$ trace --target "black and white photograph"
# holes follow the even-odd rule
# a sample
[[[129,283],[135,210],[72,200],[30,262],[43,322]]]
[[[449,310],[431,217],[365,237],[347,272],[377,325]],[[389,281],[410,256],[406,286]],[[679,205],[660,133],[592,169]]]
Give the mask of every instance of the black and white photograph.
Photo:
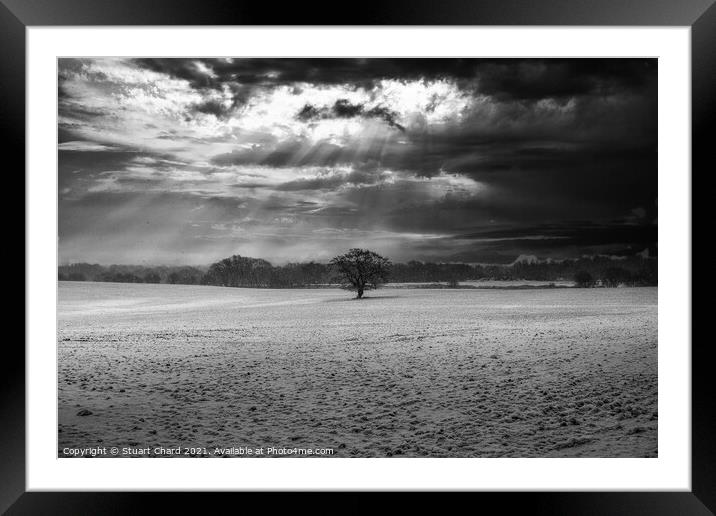
[[[57,59],[57,375],[57,458],[232,458],[658,458],[658,60],[654,58],[430,58],[64,57]]]

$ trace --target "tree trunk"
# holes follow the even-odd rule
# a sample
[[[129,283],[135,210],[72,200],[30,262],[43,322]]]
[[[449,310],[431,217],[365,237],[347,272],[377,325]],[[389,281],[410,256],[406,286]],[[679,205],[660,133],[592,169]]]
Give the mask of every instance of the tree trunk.
[[[361,299],[363,295],[363,288],[358,288],[357,293],[357,299]]]

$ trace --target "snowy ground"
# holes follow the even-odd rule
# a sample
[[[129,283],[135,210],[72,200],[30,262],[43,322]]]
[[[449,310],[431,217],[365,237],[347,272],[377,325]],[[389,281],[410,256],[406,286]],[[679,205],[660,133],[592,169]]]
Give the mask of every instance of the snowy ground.
[[[337,457],[429,456],[436,457],[651,457],[657,455],[657,288],[509,290],[383,289],[358,302],[345,291],[328,289],[300,290],[240,289],[196,286],[60,282],[58,318],[59,457],[65,447],[206,447],[213,456],[215,447],[333,448]]]
[[[547,287],[575,287],[574,281],[562,280],[549,281],[531,280],[498,280],[484,279],[482,280],[476,280],[458,281],[458,287],[469,287],[486,289],[489,288],[504,288]],[[445,282],[401,283],[397,282],[395,283],[388,283],[385,287],[404,288],[419,288],[434,287],[438,285],[447,287],[449,283]]]

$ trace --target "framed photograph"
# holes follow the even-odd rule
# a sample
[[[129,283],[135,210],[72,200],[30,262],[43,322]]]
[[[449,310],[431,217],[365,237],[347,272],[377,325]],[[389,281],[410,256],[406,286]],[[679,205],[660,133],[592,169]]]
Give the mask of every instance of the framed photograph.
[[[25,348],[15,343],[4,390],[3,469],[0,508],[10,514],[126,512],[142,511],[134,491],[472,491],[503,506],[519,492],[521,502],[546,513],[710,514],[716,506],[709,346],[692,340],[692,170],[706,169],[707,131],[713,125],[716,13],[711,1],[665,2],[449,2],[436,11],[427,4],[365,6],[348,22],[309,8],[259,9],[228,2],[106,2],[1,0],[2,123],[9,129],[5,149],[25,171]]]

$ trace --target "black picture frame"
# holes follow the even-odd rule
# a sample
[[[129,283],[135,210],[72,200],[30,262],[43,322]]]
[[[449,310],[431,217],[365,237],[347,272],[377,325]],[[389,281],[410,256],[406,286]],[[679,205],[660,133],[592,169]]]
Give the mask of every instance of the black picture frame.
[[[335,3],[293,3],[279,4],[228,0],[35,0],[0,0],[0,125],[4,132],[3,151],[7,175],[13,174],[19,183],[14,191],[25,190],[20,170],[25,170],[25,29],[30,26],[137,25],[465,25],[690,26],[692,41],[692,178],[705,176],[712,170],[709,134],[713,134],[716,105],[716,6],[712,0],[466,0],[365,1],[353,8]],[[713,514],[716,510],[716,409],[709,338],[692,345],[692,492],[477,493],[481,509],[498,503],[501,511],[517,509],[544,514]],[[120,514],[154,511],[148,502],[160,497],[165,511],[175,505],[187,510],[208,507],[185,493],[162,494],[38,492],[25,492],[25,354],[19,339],[6,339],[2,363],[0,445],[0,510],[11,514]],[[350,511],[372,510],[373,502],[362,498],[340,505]],[[256,495],[243,493],[242,504],[251,503]],[[231,494],[212,494],[212,502],[223,500]],[[316,508],[316,500],[307,500],[303,493],[301,502]],[[692,220],[705,220],[692,211]],[[281,498],[272,498],[271,504],[281,503]],[[423,504],[421,494],[414,499]],[[33,272],[25,269],[25,278]]]

